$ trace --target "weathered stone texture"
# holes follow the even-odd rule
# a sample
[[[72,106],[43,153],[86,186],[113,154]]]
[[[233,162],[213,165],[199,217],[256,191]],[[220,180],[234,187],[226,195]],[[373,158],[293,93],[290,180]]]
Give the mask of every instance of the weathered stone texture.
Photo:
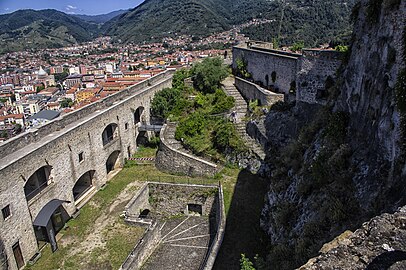
[[[384,214],[373,219],[363,224],[361,228],[352,233],[346,233],[332,242],[323,246],[320,256],[312,259],[305,265],[299,268],[301,270],[316,270],[351,269],[355,270],[368,269],[405,269],[406,265],[406,207],[404,207],[394,214]]]
[[[124,163],[124,159],[128,157],[128,148],[131,155],[136,149],[136,138],[138,134],[138,125],[134,125],[134,111],[141,106],[146,108],[143,112],[145,119],[149,119],[149,109],[151,100],[155,92],[171,85],[172,71],[168,71],[147,81],[111,96],[77,111],[59,118],[35,131],[28,132],[0,146],[0,173],[1,177],[0,194],[0,209],[10,204],[12,216],[4,222],[0,217],[0,237],[4,242],[11,269],[16,269],[11,246],[19,241],[25,263],[37,252],[37,244],[33,229],[32,223],[41,209],[53,199],[65,200],[64,207],[71,216],[77,210],[72,191],[75,184],[82,175],[91,170],[96,171],[91,183],[95,189],[99,189],[108,179],[106,168],[106,161],[113,152],[120,151],[114,166],[119,167]],[[52,168],[48,186],[27,203],[24,191],[24,185],[31,175],[44,166],[51,166]],[[117,137],[103,147],[102,132],[111,123],[117,124],[118,128]],[[84,152],[84,160],[79,162],[78,154]],[[126,123],[129,129],[125,129]]]
[[[235,85],[243,97],[247,100],[259,100],[259,105],[264,106],[270,106],[279,101],[284,101],[284,96],[285,95],[281,94],[274,93],[246,80],[236,77],[235,78]]]
[[[160,170],[172,173],[179,174],[183,174],[193,176],[212,176],[219,170],[217,165],[207,161],[199,158],[190,154],[185,153],[170,146],[168,141],[165,136],[166,131],[168,126],[165,124],[162,129],[160,133],[160,137],[161,141],[158,152],[156,158],[156,167]]]
[[[202,215],[208,216],[212,213],[215,213],[216,204],[219,203],[215,199],[218,189],[217,187],[211,187],[188,185],[166,184],[159,184],[149,183],[149,189],[150,203],[155,213],[159,216],[168,217],[181,214],[187,214],[187,208],[188,204],[198,204],[202,205]]]
[[[252,79],[256,82],[261,82],[266,87],[270,86],[282,93],[289,94],[290,84],[296,80],[296,75],[298,70],[297,65],[297,59],[299,55],[288,55],[277,53],[272,50],[262,50],[239,47],[233,47],[233,68],[237,68],[236,61],[237,59],[241,59],[247,63],[247,71],[252,75]],[[272,73],[276,72],[276,79],[274,83],[272,80]]]
[[[328,77],[331,77],[330,88],[334,82],[334,78],[336,77],[336,73],[341,64],[341,53],[333,51],[322,51],[304,50],[303,57],[299,58],[299,70],[297,76],[297,96],[295,100],[310,103],[314,103],[318,99],[317,94],[327,90],[326,87]]]

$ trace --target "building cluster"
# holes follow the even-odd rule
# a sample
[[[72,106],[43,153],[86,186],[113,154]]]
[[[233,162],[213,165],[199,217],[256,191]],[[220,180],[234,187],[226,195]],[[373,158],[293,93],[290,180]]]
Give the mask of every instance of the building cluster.
[[[227,49],[236,44],[248,40],[240,32],[242,28],[255,24],[268,22],[256,19],[250,22],[204,38],[198,38],[191,36],[176,36],[172,38],[165,38],[160,42],[144,44],[112,44],[110,37],[102,37],[86,43],[68,47],[35,51],[31,50],[11,53],[0,56],[0,142],[5,140],[28,128],[32,128],[47,122],[60,115],[82,107],[151,77],[169,68],[178,68],[188,66],[202,58],[216,56],[224,56]],[[225,44],[224,48],[217,50],[215,44]],[[37,115],[44,110],[48,112]]]

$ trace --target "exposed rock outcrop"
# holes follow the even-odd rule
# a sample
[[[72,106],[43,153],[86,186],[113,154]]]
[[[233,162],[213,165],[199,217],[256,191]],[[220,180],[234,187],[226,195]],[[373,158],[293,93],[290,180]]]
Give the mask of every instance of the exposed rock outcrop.
[[[337,84],[329,90],[329,100],[327,106],[320,108],[313,108],[309,105],[298,103],[293,108],[285,107],[277,107],[269,113],[265,121],[266,134],[254,125],[249,128],[251,134],[259,137],[267,152],[266,161],[261,171],[270,182],[270,188],[262,214],[261,225],[268,235],[272,246],[267,260],[268,266],[277,269],[292,269],[306,262],[308,258],[316,256],[322,245],[347,230],[355,230],[364,222],[385,211],[390,212],[406,204],[406,167],[405,156],[400,147],[405,139],[401,132],[402,128],[401,116],[396,105],[395,87],[399,72],[405,67],[403,51],[406,45],[406,1],[361,0],[354,10],[353,15],[356,20],[351,49],[341,71]],[[312,269],[330,269],[321,267]],[[383,227],[383,235],[387,228]],[[363,256],[358,256],[360,262]]]

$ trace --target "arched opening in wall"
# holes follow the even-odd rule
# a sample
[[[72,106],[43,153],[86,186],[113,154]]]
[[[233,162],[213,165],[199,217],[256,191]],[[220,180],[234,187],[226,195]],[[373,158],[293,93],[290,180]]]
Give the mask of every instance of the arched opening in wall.
[[[112,152],[108,158],[106,162],[106,170],[107,174],[108,174],[119,167],[119,159],[120,151],[116,150],[117,151]]]
[[[143,121],[142,116],[142,115],[144,111],[144,107],[140,106],[141,107],[138,107],[134,113],[134,123],[135,125],[141,122],[142,119]]]
[[[141,212],[139,216],[139,218],[148,218],[150,214],[150,210],[149,209],[145,209],[142,211]]]
[[[74,186],[72,192],[73,192],[74,200],[77,201],[82,198],[82,196],[86,194],[86,193],[93,185],[93,180],[95,172],[95,170],[90,170],[82,175],[78,180]]]
[[[147,145],[148,143],[148,135],[146,131],[140,131],[137,136],[136,139],[136,143],[137,147],[141,145]]]
[[[26,183],[24,187],[25,196],[27,200],[28,201],[38,194],[44,189],[48,186],[52,179],[51,174],[52,167],[50,166],[44,166],[40,168],[35,172],[35,173],[30,176]]]
[[[269,77],[268,73],[265,77],[265,87],[268,87],[269,85]]]
[[[188,204],[187,207],[187,214],[190,215],[197,215],[201,216],[202,214],[202,205],[200,204]]]
[[[117,124],[113,123],[111,124],[109,124],[104,130],[102,134],[102,138],[103,146],[107,145],[109,143],[115,139],[117,136],[118,138],[118,128]]]
[[[63,228],[65,224],[70,218],[70,217],[65,209],[62,204],[65,203],[69,203],[69,201],[65,201],[57,199],[53,199],[46,204],[39,212],[33,222],[33,225],[37,241],[40,248],[44,246],[46,243],[50,243],[53,252],[58,249],[57,245],[56,234]]]

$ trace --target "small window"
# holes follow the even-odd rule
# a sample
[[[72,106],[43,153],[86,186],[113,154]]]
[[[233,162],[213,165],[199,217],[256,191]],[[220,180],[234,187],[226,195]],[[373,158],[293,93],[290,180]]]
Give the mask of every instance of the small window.
[[[3,219],[5,220],[11,216],[11,214],[10,205],[8,205],[2,209],[2,211]]]
[[[127,123],[125,123],[125,130],[127,130],[129,126],[129,124]]]
[[[84,153],[82,152],[78,154],[79,160],[79,162],[82,162],[84,159]]]

